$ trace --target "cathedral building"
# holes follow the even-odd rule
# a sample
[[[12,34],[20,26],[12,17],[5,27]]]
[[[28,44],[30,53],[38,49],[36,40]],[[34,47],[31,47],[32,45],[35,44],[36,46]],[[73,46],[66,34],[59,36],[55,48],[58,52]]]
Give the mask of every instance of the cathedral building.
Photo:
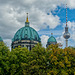
[[[55,44],[53,45],[57,44],[57,42],[55,38],[54,36],[53,38],[53,33],[51,33],[51,37],[48,39],[46,47],[47,47],[52,44]]]
[[[41,40],[36,30],[31,27],[30,27],[28,19],[28,12],[27,14],[27,20],[26,18],[25,26],[19,29],[15,34],[13,40],[12,38],[12,42],[11,47],[14,48],[19,46],[23,47],[27,47],[29,51],[30,50],[38,43],[41,43]]]

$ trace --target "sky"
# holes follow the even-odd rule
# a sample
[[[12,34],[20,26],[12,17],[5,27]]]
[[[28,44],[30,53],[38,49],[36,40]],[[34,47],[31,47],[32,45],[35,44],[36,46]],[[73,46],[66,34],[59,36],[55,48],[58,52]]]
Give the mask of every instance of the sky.
[[[0,0],[0,35],[6,44],[10,49],[11,45],[12,39],[13,38],[17,30],[25,26],[26,16],[27,16],[26,13],[29,13],[29,18],[30,26],[34,28],[38,33],[41,39],[42,45],[44,47],[46,47],[47,42],[48,38],[52,35],[50,34],[53,33],[53,35],[56,39],[58,43],[61,43],[65,48],[65,39],[63,38],[64,28],[66,24],[66,3],[67,5],[67,9],[68,25],[69,29],[70,37],[68,41],[68,46],[72,46],[75,47],[75,0]]]

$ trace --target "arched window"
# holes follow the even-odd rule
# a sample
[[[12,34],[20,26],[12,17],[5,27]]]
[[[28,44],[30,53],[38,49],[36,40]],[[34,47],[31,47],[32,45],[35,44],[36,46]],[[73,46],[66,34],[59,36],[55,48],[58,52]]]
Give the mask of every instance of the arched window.
[[[24,37],[25,37],[26,40],[28,37],[26,33]]]
[[[35,34],[35,40],[37,40],[37,36]]]
[[[18,40],[18,35],[16,35],[15,39]]]
[[[25,30],[25,34],[29,33],[28,32],[26,28]]]

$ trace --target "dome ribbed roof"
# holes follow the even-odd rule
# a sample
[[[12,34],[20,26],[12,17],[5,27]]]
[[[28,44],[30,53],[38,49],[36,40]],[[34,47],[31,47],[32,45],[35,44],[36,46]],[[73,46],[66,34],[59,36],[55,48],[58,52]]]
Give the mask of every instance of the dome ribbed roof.
[[[3,41],[3,40],[0,36],[0,42]]]
[[[32,27],[26,26],[24,27],[23,27],[17,31],[13,39],[12,38],[13,43],[14,41],[23,40],[32,40],[40,42],[40,38],[38,34]]]
[[[48,42],[57,42],[55,38],[52,36],[48,39]]]

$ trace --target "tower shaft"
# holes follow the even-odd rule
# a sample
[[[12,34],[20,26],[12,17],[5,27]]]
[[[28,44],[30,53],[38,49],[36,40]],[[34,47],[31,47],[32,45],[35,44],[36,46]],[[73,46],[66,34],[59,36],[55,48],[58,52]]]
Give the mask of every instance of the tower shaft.
[[[66,38],[66,47],[68,47],[68,40]]]

